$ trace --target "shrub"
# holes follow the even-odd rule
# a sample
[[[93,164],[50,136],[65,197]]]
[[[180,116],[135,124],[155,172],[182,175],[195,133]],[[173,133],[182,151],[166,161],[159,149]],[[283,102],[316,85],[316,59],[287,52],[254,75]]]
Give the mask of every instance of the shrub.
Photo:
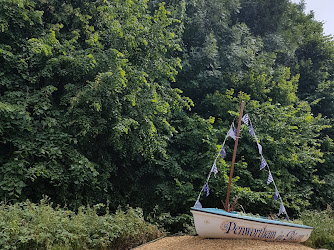
[[[304,224],[314,227],[313,231],[309,239],[305,243],[305,245],[315,248],[319,248],[334,249],[334,215],[330,206],[329,205],[327,210],[322,212],[314,211],[307,211],[301,214],[301,219]]]
[[[177,216],[173,216],[169,213],[161,212],[158,206],[156,206],[153,211],[153,212],[149,214],[148,219],[149,222],[157,226],[158,227],[162,230],[167,232],[171,234],[182,234],[195,235],[196,233],[192,216],[188,214],[182,214]]]
[[[28,201],[11,205],[0,203],[0,248],[3,249],[126,249],[134,247],[161,236],[162,234],[157,227],[144,221],[142,211],[138,208],[136,209],[128,208],[126,212],[119,209],[115,214],[109,214],[108,209],[104,215],[98,215],[98,209],[105,206],[100,204],[92,207],[82,207],[75,213],[65,208],[55,207],[45,198],[39,204],[35,204]]]

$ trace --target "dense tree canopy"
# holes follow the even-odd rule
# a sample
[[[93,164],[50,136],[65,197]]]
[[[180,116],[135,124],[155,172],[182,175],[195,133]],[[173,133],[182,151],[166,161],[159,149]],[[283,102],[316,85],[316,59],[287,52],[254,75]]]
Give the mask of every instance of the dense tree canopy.
[[[0,195],[3,200],[19,201],[28,198],[36,202],[44,193],[57,202],[75,208],[81,205],[108,201],[113,209],[120,205],[141,206],[146,213],[158,208],[176,214],[187,213],[200,191],[232,121],[236,118],[241,99],[246,102],[245,112],[249,113],[266,156],[289,213],[293,215],[306,208],[323,208],[334,200],[333,164],[334,132],[330,126],[333,119],[334,101],[334,39],[323,34],[322,24],[314,20],[314,15],[303,13],[303,4],[294,4],[288,1],[256,0],[193,0],[189,1],[131,0],[96,1],[14,0],[0,0]],[[239,203],[250,212],[267,214],[276,211],[278,204],[272,201],[273,187],[266,185],[266,174],[259,171],[259,158],[255,142],[243,127],[232,190],[233,195],[239,195]],[[229,171],[229,157],[217,164],[220,175],[210,180],[212,191],[210,196],[202,199],[204,204],[221,207],[220,200],[224,200]],[[226,142],[228,157],[233,146],[231,141]]]

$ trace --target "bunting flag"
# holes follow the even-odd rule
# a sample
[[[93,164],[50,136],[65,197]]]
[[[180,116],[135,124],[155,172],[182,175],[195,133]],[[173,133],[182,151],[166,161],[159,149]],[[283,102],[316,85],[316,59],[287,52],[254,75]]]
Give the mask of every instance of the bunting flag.
[[[220,152],[222,158],[224,158],[226,156],[226,152],[223,144],[221,151]]]
[[[273,178],[270,171],[269,170],[268,180],[267,181],[267,185],[269,185],[272,181],[273,183]]]
[[[249,118],[248,114],[245,114],[242,119],[243,122],[248,126],[249,126]]]
[[[258,151],[259,149],[259,154],[262,155],[262,147],[257,141]]]
[[[249,118],[248,114],[246,114],[242,117],[242,121],[248,126],[249,126],[249,132],[251,136],[255,137],[259,153],[261,157],[261,161],[260,170],[264,169],[267,165],[268,167],[268,174],[267,185],[268,185],[273,182],[274,182],[271,172],[267,163],[262,154],[262,147],[258,140],[255,136],[255,133],[253,127]],[[211,173],[214,173],[215,178],[218,171],[216,164],[216,159],[213,164],[211,170],[211,172],[207,180],[207,181],[203,187],[201,192],[205,192],[206,193],[206,197],[208,197],[210,193],[209,188],[208,181],[210,177]],[[228,132],[227,133],[226,137],[231,137],[232,139],[236,140],[236,128],[235,128],[233,123],[232,123]],[[286,219],[289,220],[287,213],[282,201],[281,202],[278,215],[279,216],[284,213],[286,214]],[[223,144],[221,149],[220,152],[221,157],[224,158],[226,155],[224,144]],[[275,187],[274,200],[276,200],[281,197],[280,196],[275,184]],[[193,206],[196,208],[202,208],[202,206],[198,199]]]
[[[200,202],[198,201],[200,200],[197,200],[194,206],[196,208],[202,208],[202,206]]]
[[[236,139],[236,135],[233,128],[232,127],[231,125],[230,129],[227,134],[227,137],[230,137],[234,139],[235,141]]]
[[[267,166],[267,164],[264,158],[265,157],[261,157],[261,161],[260,170],[261,170],[266,167],[264,166]]]
[[[254,136],[254,130],[251,124],[250,124],[249,128],[249,132],[251,136]]]
[[[286,213],[285,207],[284,207],[283,203],[281,203],[279,211],[278,216],[282,214],[282,213]]]
[[[216,166],[216,165],[215,161],[212,167],[211,172],[213,172],[215,177],[216,177],[216,175],[218,172],[218,170]]]
[[[279,195],[279,193],[277,189],[275,188],[274,200],[278,199]]]
[[[207,182],[203,188],[203,191],[207,192],[206,193],[206,197],[210,194],[209,191],[209,186]]]

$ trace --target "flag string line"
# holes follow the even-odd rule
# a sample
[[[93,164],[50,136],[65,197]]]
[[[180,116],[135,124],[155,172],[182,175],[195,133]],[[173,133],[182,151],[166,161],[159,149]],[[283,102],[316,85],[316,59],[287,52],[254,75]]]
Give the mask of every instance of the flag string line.
[[[254,137],[255,139],[257,144],[259,144],[259,141],[256,135],[255,130],[253,126],[254,125],[252,125],[253,129]],[[277,191],[278,191],[274,178],[272,176],[272,184],[273,182],[275,189],[275,193],[277,189]],[[269,173],[271,173],[271,171],[268,163],[266,160],[266,166],[268,169]],[[280,199],[281,203],[282,205],[283,203],[283,201],[279,192],[278,193],[278,198]],[[285,211],[284,211],[288,219],[289,219],[288,213],[287,215],[286,209],[284,209]],[[264,158],[262,152],[259,152],[260,156]],[[252,123],[250,117],[249,119],[249,123],[252,124]]]
[[[225,138],[222,145],[221,149],[218,153],[214,161],[207,178],[206,181],[203,186],[199,193],[199,194],[195,203],[195,204],[198,203],[200,198],[201,194],[203,191],[206,185],[207,184],[208,184],[210,178],[212,173],[213,166],[217,165],[216,164],[216,162],[221,153],[221,152],[224,147],[226,141],[229,136],[228,137],[228,133],[225,137]],[[235,116],[230,126],[230,128],[233,127],[234,129]]]
[[[215,164],[216,166],[216,162],[221,153],[221,151],[223,148],[228,137],[227,135],[226,135],[224,140],[222,146],[221,150],[219,151],[214,161],[213,166],[212,166],[207,178],[205,183],[202,188],[199,194],[195,204],[198,202],[199,202],[200,197],[203,190],[206,184],[208,183],[212,173],[212,169]]]
[[[208,185],[209,180],[213,171],[212,171],[214,166],[216,166],[217,159],[218,159],[221,153],[224,148],[224,146],[228,137],[231,137],[227,134],[223,142],[221,149],[218,153],[214,161],[206,180],[199,194],[195,203],[195,205],[199,202],[201,195],[206,185]],[[255,130],[252,124],[251,120],[248,115],[248,119],[250,126],[252,129],[254,136],[253,136],[257,144],[261,146],[261,153],[259,149],[259,151],[260,157],[264,159],[262,152],[262,145],[260,144],[255,132]],[[273,185],[274,183],[275,190],[275,194],[277,189],[278,195],[278,197],[281,202],[282,205],[284,206],[282,198],[279,192],[278,191],[277,186],[273,177],[271,178]],[[264,167],[267,167],[269,173],[271,174],[271,170],[266,160],[266,166]],[[235,119],[235,117],[233,121],[231,124],[230,128],[233,128],[233,131],[235,128],[234,123]],[[289,217],[285,208],[283,212],[286,214],[288,221],[289,219]]]

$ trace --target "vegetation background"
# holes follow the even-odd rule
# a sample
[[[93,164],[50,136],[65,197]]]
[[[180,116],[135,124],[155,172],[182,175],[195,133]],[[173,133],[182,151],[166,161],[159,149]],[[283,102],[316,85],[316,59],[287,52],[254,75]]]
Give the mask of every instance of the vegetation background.
[[[112,0],[83,1],[27,0],[0,0],[0,198],[5,206],[28,200],[37,203],[46,195],[55,203],[74,211],[83,206],[104,203],[112,211],[129,206],[142,208],[144,216],[172,231],[184,230],[190,220],[189,211],[204,183],[231,123],[236,118],[241,100],[246,102],[245,112],[249,114],[288,213],[293,218],[298,218],[306,210],[325,210],[334,200],[333,136],[334,91],[334,37],[324,35],[322,24],[314,19],[313,13],[305,14],[303,3],[294,4],[287,0],[182,0]],[[280,203],[273,200],[274,187],[266,185],[267,173],[259,170],[260,160],[254,140],[244,129],[239,147],[231,196],[239,195],[239,203],[248,212],[265,215],[276,213]],[[203,205],[222,207],[221,200],[225,199],[232,142],[226,141],[227,158],[216,163],[220,174],[210,180],[210,195],[201,199]]]

